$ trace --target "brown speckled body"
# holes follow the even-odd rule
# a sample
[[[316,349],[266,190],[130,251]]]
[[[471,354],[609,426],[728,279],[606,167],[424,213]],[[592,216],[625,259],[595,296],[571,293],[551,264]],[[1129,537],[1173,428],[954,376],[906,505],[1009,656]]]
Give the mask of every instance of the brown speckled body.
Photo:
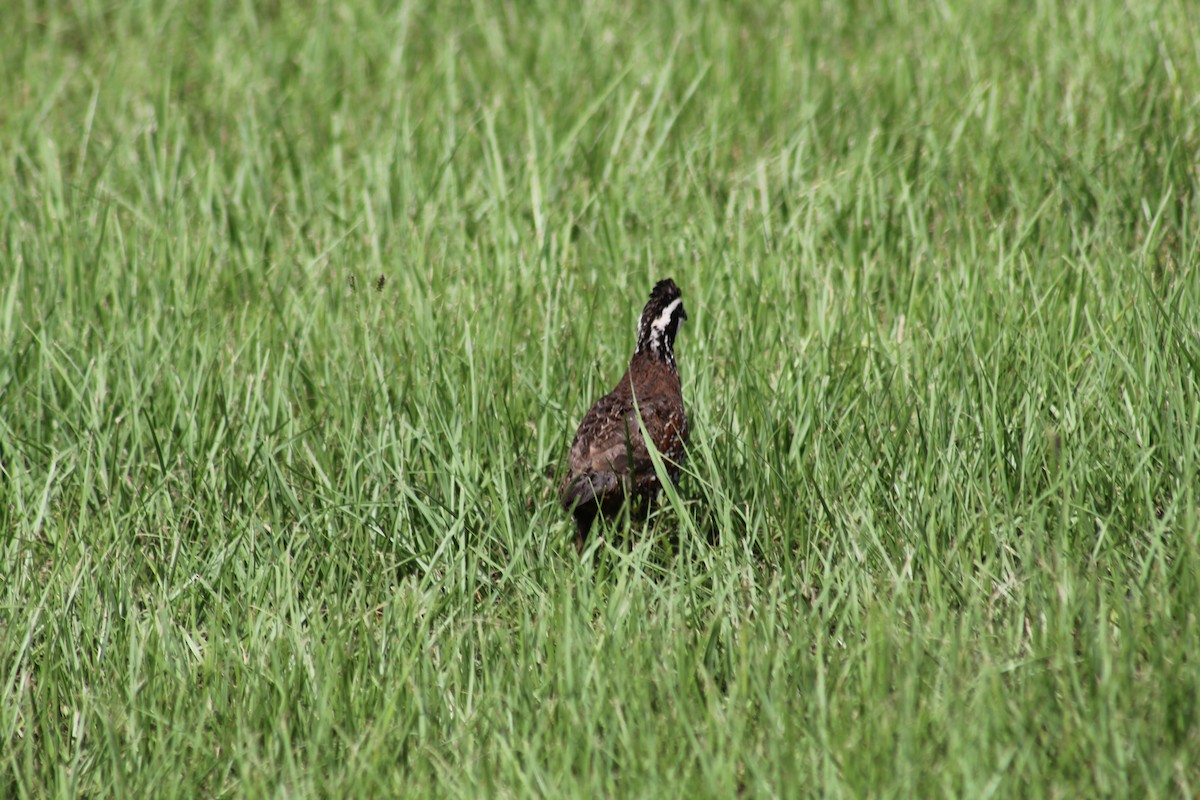
[[[626,372],[615,388],[592,406],[580,424],[570,449],[568,474],[561,491],[562,506],[573,513],[577,524],[577,545],[581,550],[596,515],[614,514],[628,497],[643,502],[662,489],[638,423],[638,414],[652,442],[663,458],[668,476],[674,481],[678,479],[689,431],[673,349],[678,324],[686,318],[679,291],[671,280],[657,283],[639,323],[638,346]]]

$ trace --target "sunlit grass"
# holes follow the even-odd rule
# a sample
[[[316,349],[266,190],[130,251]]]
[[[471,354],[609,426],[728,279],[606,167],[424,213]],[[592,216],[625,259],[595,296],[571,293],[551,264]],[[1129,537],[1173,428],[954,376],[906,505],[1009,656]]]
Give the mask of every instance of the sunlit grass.
[[[803,3],[421,5],[81,2],[16,7],[0,42],[0,422],[0,796],[108,796],[1194,796],[1200,789],[1200,525],[1198,519],[1200,316],[1196,204],[1200,157],[1200,21],[1188,3]],[[694,433],[685,481],[644,526],[610,525],[581,561],[554,492],[575,423],[623,371],[648,288],[668,275],[682,286],[689,315],[677,348]]]

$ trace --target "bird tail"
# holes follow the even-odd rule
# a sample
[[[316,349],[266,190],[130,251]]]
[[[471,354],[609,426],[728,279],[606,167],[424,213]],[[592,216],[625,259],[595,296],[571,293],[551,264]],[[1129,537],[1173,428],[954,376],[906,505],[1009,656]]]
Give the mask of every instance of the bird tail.
[[[617,486],[617,479],[615,475],[609,472],[586,472],[578,475],[569,482],[563,491],[561,498],[563,507],[567,510],[571,510],[588,506],[600,506],[604,497],[613,491]]]
[[[580,552],[584,549],[586,537],[605,500],[618,485],[617,476],[608,472],[585,472],[574,477],[563,490],[561,498],[563,507],[572,513],[577,527],[576,549]]]

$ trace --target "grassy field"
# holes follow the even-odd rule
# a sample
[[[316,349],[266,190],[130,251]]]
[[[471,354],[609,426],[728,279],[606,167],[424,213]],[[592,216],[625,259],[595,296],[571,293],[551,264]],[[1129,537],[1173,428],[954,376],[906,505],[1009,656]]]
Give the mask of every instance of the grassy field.
[[[1200,775],[1200,9],[1185,0],[1068,3],[983,0],[763,3],[443,3],[13,0],[0,41],[0,797],[434,796],[447,797],[1196,797]],[[682,286],[689,315],[677,349],[694,430],[686,479],[644,526],[615,523],[581,560],[554,493],[575,423],[625,368],[639,311],[655,279],[671,276]]]

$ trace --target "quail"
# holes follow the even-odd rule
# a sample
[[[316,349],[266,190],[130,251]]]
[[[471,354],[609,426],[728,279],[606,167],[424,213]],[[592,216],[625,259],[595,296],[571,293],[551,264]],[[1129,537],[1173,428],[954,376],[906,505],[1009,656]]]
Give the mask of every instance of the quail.
[[[562,507],[573,514],[577,528],[577,549],[582,550],[590,528],[598,515],[610,516],[621,508],[627,498],[642,504],[657,494],[661,487],[638,423],[638,416],[662,458],[671,481],[677,482],[689,431],[673,347],[680,323],[687,319],[680,291],[671,278],[656,283],[639,320],[636,348],[626,372],[614,389],[592,405],[580,424],[570,447],[568,473],[560,494]]]

